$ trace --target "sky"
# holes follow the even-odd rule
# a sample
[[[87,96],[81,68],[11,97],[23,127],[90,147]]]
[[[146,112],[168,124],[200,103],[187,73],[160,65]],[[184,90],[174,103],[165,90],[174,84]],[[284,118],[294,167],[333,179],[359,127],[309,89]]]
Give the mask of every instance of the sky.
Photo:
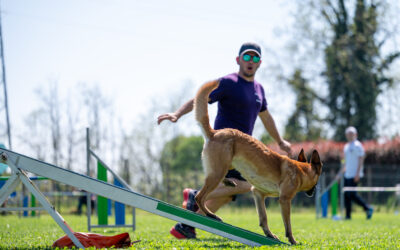
[[[216,1],[193,1],[173,0],[169,1],[97,0],[62,0],[58,1],[44,0],[1,0],[1,9],[4,51],[9,100],[10,115],[12,128],[21,128],[24,119],[38,104],[38,98],[34,91],[39,88],[45,88],[51,80],[57,80],[60,93],[64,95],[78,83],[96,84],[111,99],[125,123],[131,122],[139,114],[145,111],[155,96],[162,96],[181,87],[185,81],[191,81],[196,88],[206,81],[237,71],[236,58],[240,45],[245,42],[250,41],[267,44],[269,48],[278,48],[282,42],[275,37],[276,28],[289,22],[290,11],[286,1],[234,1],[230,0]],[[267,85],[258,75],[256,78],[268,89]]]
[[[287,0],[252,0],[248,1],[228,0],[215,1],[151,0],[146,1],[126,0],[0,0],[6,75],[13,140],[25,125],[24,121],[30,112],[39,107],[40,103],[36,89],[47,89],[50,81],[57,81],[60,94],[60,98],[64,100],[79,83],[85,83],[90,86],[98,85],[105,96],[110,99],[123,127],[128,131],[141,114],[145,113],[155,100],[162,104],[169,94],[179,93],[187,81],[192,83],[191,97],[202,83],[237,71],[238,67],[235,60],[240,46],[243,42],[251,41],[259,43],[263,49],[263,64],[255,78],[264,86],[270,110],[281,134],[288,116],[294,110],[294,98],[288,89],[281,90],[280,83],[273,83],[267,78],[264,69],[277,59],[270,55],[277,51],[284,55],[285,36],[293,30],[294,2]],[[393,134],[397,130],[396,126],[387,127],[380,125],[381,131]],[[389,113],[390,105],[386,105],[378,115],[382,116]],[[281,91],[288,94],[284,101],[273,99],[283,97],[276,92]],[[72,96],[70,102],[78,101],[78,97]],[[158,114],[153,114],[155,122]],[[284,65],[287,70],[291,65]],[[2,110],[1,119],[5,116]],[[388,99],[385,95],[382,100]],[[164,110],[170,112],[175,110]]]

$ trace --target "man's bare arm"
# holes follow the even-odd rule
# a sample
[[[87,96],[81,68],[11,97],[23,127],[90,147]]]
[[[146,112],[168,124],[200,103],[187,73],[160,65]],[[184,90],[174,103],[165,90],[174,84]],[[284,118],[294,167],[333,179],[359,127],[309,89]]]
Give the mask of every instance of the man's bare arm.
[[[288,155],[291,155],[291,144],[282,138],[279,133],[277,129],[273,118],[267,109],[264,111],[259,113],[259,116],[264,126],[274,140],[279,144],[280,148],[288,153]]]
[[[360,179],[360,175],[361,169],[363,165],[365,157],[366,156],[362,156],[358,158],[358,163],[356,175],[354,179],[355,182],[358,182]]]
[[[191,99],[180,107],[178,110],[173,113],[169,113],[163,114],[158,117],[158,124],[165,120],[170,120],[171,122],[175,122],[179,120],[180,117],[192,111],[193,109],[193,107],[194,99]]]

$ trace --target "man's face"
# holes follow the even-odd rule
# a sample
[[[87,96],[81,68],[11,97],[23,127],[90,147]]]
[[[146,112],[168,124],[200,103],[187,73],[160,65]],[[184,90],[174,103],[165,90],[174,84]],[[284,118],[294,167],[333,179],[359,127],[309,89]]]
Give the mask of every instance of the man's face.
[[[257,57],[259,56],[254,52],[250,52],[252,51],[245,53],[239,57],[238,55],[237,59],[236,57],[237,63],[240,67],[239,70],[240,74],[241,72],[244,76],[249,77],[254,77],[255,74],[261,63],[261,60],[257,61],[259,62],[254,62],[254,56]],[[243,57],[245,57],[246,54],[248,58],[250,55],[250,59],[249,61],[245,61]]]
[[[346,135],[346,138],[348,142],[352,142],[353,141],[357,138],[357,134],[353,132],[348,132],[344,135]]]

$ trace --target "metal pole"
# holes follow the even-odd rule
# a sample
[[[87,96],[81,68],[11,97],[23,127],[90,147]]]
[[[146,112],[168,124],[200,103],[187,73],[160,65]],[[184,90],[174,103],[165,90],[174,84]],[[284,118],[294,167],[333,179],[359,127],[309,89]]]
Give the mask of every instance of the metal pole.
[[[320,214],[320,206],[319,208],[320,203],[319,201],[321,199],[319,198],[320,194],[319,195],[320,191],[321,187],[320,188],[320,183],[318,182],[316,187],[315,202],[316,215],[316,219],[318,219]]]
[[[11,132],[9,115],[8,102],[7,88],[6,81],[6,76],[5,65],[4,54],[2,34],[2,30],[1,13],[1,6],[0,9],[0,54],[2,65],[2,80],[4,88],[4,97],[6,116],[7,127],[8,141],[9,145],[9,149],[12,150]]]
[[[91,177],[90,176],[90,133],[89,128],[86,128],[86,143],[87,161],[87,176]],[[87,202],[87,222],[88,230],[90,233],[91,229],[91,209],[92,211],[91,204],[91,194],[88,192],[86,192]]]
[[[343,219],[345,217],[344,212],[344,190],[343,192],[344,184],[344,174],[341,175],[340,184],[340,212]]]

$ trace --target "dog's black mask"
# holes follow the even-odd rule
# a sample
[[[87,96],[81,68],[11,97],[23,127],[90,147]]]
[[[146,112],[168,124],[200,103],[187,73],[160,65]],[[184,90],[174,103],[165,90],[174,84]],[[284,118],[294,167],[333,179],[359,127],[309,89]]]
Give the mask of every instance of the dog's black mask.
[[[315,193],[316,185],[309,190],[305,192],[308,197],[312,197],[314,194]]]

